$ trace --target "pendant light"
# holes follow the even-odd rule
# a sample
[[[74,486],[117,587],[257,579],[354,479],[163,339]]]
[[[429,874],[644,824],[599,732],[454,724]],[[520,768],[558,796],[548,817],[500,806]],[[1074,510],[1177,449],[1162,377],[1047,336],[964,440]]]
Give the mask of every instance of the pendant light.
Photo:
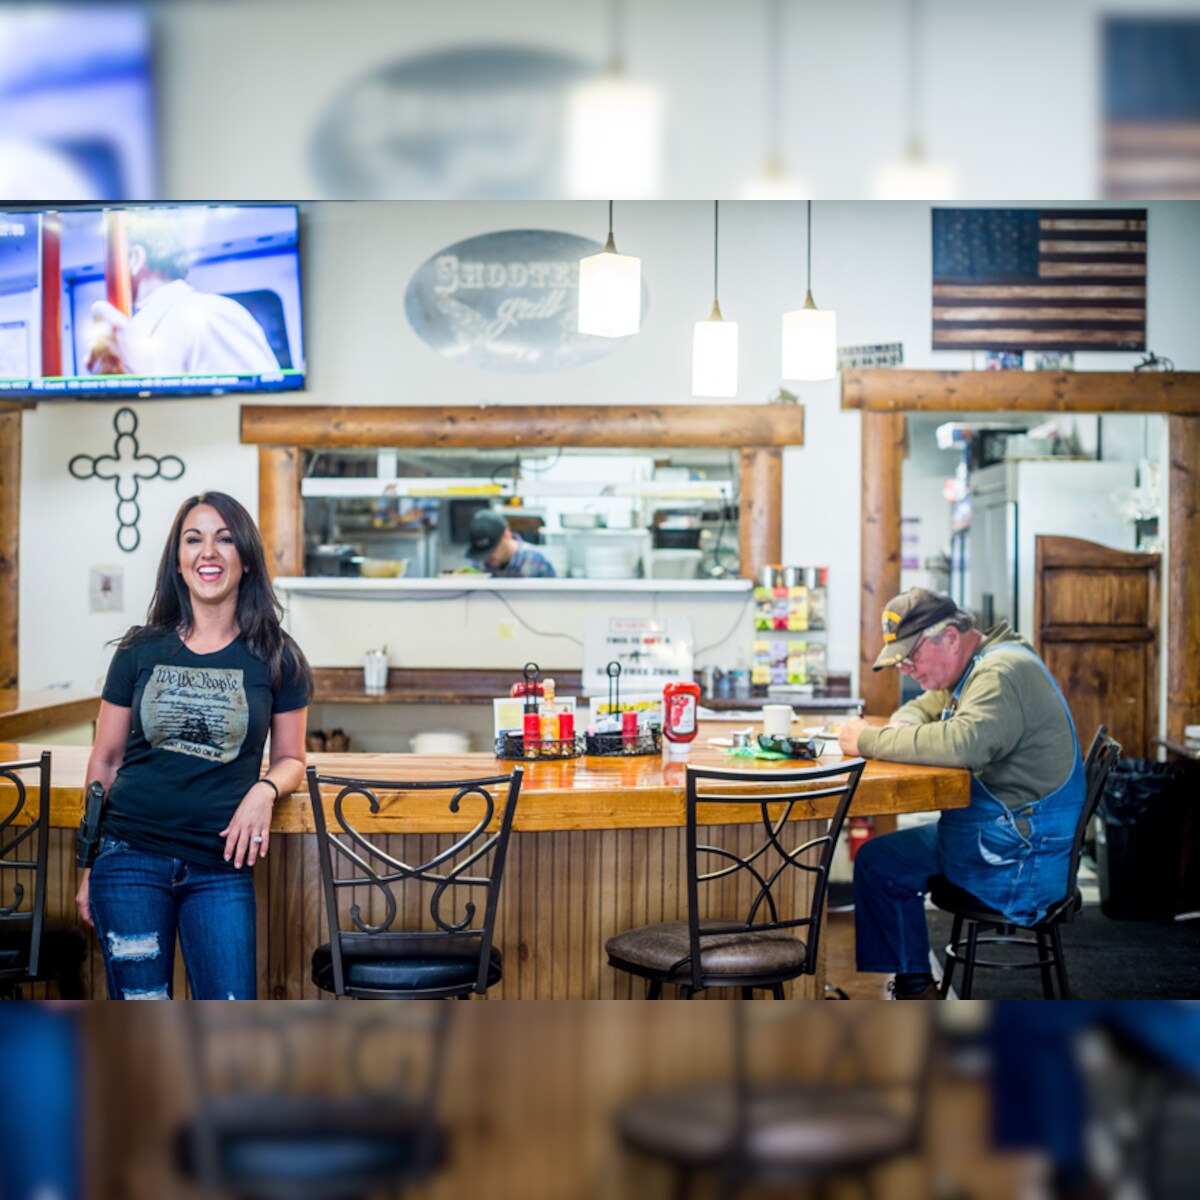
[[[613,235],[613,202],[609,201],[608,237],[603,252],[581,259],[579,267],[578,308],[578,328],[580,333],[612,338],[628,336],[639,332],[641,311],[641,258],[617,253]]]
[[[623,0],[609,0],[611,33],[609,62],[604,75],[571,88],[566,102],[566,195],[587,200],[605,194],[623,199],[654,199],[659,195],[662,160],[662,94],[658,86],[633,80],[626,75],[623,46]]]
[[[908,0],[905,21],[907,75],[906,80],[907,135],[904,153],[901,158],[876,170],[873,179],[873,198],[880,200],[949,200],[956,197],[958,189],[957,172],[949,165],[931,160],[926,153],[920,131],[921,92],[926,79],[923,68],[924,14],[922,0]]]
[[[836,313],[816,308],[811,287],[812,243],[811,238],[811,199],[807,203],[807,290],[804,307],[782,314],[782,341],[781,374],[784,379],[814,381],[834,378],[837,368],[837,346]]]
[[[768,0],[766,30],[766,110],[767,152],[764,166],[759,175],[747,182],[742,191],[742,199],[782,201],[808,198],[811,193],[809,186],[789,173],[786,167],[782,147],[783,98],[782,93],[782,62],[785,46],[781,6],[782,0]]]
[[[692,395],[731,398],[736,396],[738,387],[738,324],[723,320],[718,299],[719,236],[719,201],[714,201],[714,293],[712,310],[707,320],[696,322],[694,328],[692,372]]]

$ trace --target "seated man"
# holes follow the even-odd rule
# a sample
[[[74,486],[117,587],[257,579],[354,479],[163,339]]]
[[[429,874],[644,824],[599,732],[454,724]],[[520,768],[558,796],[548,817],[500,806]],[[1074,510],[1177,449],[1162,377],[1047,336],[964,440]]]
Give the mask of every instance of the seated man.
[[[1004,622],[982,634],[948,596],[916,587],[890,601],[882,615],[884,646],[873,669],[895,666],[916,679],[925,694],[899,708],[885,728],[874,728],[857,718],[841,726],[842,752],[892,761],[967,768],[972,772],[970,806],[942,813],[937,822],[868,840],[854,858],[858,970],[895,973],[894,994],[898,999],[935,998],[923,897],[931,877],[940,874],[1019,924],[1033,923],[1065,892],[1074,832],[1085,797],[1085,775],[1073,722],[1061,691],[1032,647]]]
[[[539,551],[528,545],[510,529],[503,515],[492,509],[484,509],[474,515],[468,528],[469,560],[495,577],[555,577],[555,569]]]
[[[1076,1001],[1061,1005],[1007,1001],[992,1005],[989,1040],[992,1051],[992,1121],[996,1147],[1007,1150],[1034,1149],[1042,1151],[1054,1166],[1054,1196],[1073,1199],[1113,1194],[1090,1180],[1085,1131],[1088,1119],[1088,1090],[1075,1039],[1078,1032],[1101,1026],[1117,1034],[1123,1043],[1137,1049],[1142,1072],[1153,1072],[1164,1086],[1170,1078],[1200,1084],[1200,1004],[1189,1001]],[[1151,1146],[1162,1150],[1162,1105],[1145,1104],[1147,1079],[1143,1078],[1142,1127],[1132,1131],[1139,1142],[1151,1138]]]

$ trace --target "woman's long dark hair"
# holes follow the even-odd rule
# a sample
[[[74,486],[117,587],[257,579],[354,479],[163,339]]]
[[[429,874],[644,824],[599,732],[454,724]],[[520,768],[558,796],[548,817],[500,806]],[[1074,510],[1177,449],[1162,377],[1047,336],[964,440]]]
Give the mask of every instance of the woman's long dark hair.
[[[237,624],[251,655],[268,665],[272,686],[277,688],[286,674],[291,682],[306,681],[310,695],[314,684],[311,669],[297,643],[282,629],[282,607],[277,599],[267,571],[263,542],[254,520],[239,502],[223,492],[211,491],[192,496],[183,503],[174,518],[158,569],[156,582],[145,625],[131,628],[119,643],[122,649],[145,637],[177,633],[185,640],[193,627],[193,613],[190,593],[179,570],[179,552],[184,522],[189,513],[199,505],[209,505],[217,511],[233,539],[245,571],[239,585],[236,614]]]

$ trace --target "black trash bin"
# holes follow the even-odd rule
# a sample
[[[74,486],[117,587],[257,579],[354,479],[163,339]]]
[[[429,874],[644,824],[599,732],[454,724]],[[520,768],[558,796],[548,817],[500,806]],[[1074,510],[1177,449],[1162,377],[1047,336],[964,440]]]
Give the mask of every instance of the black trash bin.
[[[1178,911],[1180,867],[1188,812],[1196,786],[1194,764],[1133,758],[1119,760],[1109,775],[1099,807],[1096,853],[1102,913],[1115,919],[1147,919],[1170,918]]]

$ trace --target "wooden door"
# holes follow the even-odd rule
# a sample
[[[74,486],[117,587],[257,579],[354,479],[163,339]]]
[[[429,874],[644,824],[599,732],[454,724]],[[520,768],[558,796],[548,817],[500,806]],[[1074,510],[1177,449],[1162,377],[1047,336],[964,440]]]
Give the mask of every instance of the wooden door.
[[[1036,647],[1067,698],[1084,752],[1099,723],[1105,723],[1127,757],[1151,757],[1151,739],[1157,735],[1159,679],[1160,556],[1114,550],[1082,539],[1040,535],[1036,540],[1035,621]]]

